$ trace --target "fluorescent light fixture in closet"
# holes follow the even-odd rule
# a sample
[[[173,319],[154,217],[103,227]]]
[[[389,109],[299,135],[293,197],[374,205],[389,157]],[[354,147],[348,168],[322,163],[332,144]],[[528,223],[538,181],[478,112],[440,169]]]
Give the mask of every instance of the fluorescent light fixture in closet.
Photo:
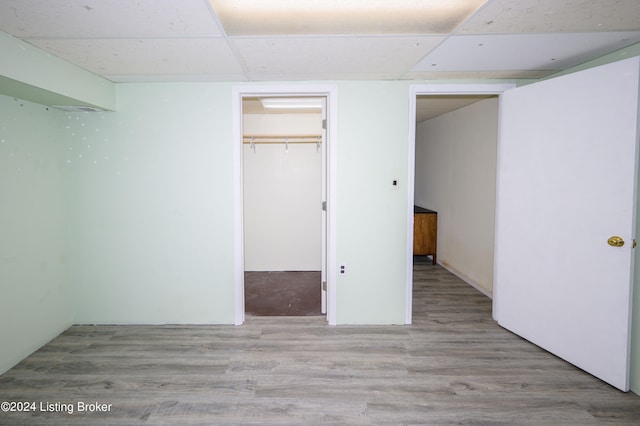
[[[447,34],[452,32],[468,17],[483,5],[488,0],[300,0],[209,0],[228,36],[267,35],[313,35],[394,34]]]
[[[259,99],[264,109],[321,109],[322,105],[322,100],[318,98],[304,98],[300,97],[296,98],[290,98],[277,97],[273,98],[267,98]]]

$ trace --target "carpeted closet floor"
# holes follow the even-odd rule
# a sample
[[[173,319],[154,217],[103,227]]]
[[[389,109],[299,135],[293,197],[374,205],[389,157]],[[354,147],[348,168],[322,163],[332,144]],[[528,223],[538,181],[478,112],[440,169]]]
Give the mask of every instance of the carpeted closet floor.
[[[270,272],[245,272],[245,314],[256,316],[316,316],[321,315],[321,271],[272,271]]]

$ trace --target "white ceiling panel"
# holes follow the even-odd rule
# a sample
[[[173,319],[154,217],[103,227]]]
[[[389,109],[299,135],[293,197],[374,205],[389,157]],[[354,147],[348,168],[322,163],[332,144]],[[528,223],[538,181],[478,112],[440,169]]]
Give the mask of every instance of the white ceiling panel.
[[[402,73],[441,41],[444,37],[436,36],[427,36],[423,37],[409,36],[399,37],[313,37],[233,38],[231,42],[244,62],[248,73],[286,73],[292,76],[303,74],[330,74],[353,73],[367,74],[371,73],[392,74]]]
[[[485,0],[353,0],[349,1],[339,0],[209,0],[229,36],[247,35],[297,35],[392,34],[446,34],[452,32],[469,16],[487,1]]]
[[[636,0],[499,0],[492,0],[463,25],[457,34],[516,33],[548,33],[571,32],[606,31],[611,32],[640,30],[640,1]]]
[[[621,33],[582,33],[486,35],[452,36],[436,48],[416,65],[412,71],[463,71],[474,70],[479,71],[502,70],[561,70],[584,62],[611,51],[619,49],[640,41],[640,32],[623,32]]]
[[[401,78],[397,72],[377,72],[373,70],[357,72],[350,71],[332,72],[297,72],[295,73],[283,71],[279,72],[247,72],[247,77],[249,81],[301,81],[324,80],[395,80]]]
[[[0,31],[10,34],[74,64],[116,82],[165,81],[208,81],[386,79],[538,78],[625,47],[640,41],[640,0],[250,0],[0,0]],[[635,45],[631,52],[638,52],[640,45]]]
[[[1,0],[0,5],[0,29],[20,38],[95,38],[197,36],[222,36],[205,0],[199,0],[63,0]]]
[[[225,73],[195,74],[157,74],[153,75],[149,74],[105,74],[104,77],[113,82],[118,83],[127,83],[180,82],[242,82],[247,81],[246,76],[242,73],[233,73],[229,74]]]
[[[403,79],[414,80],[435,80],[442,79],[465,80],[490,79],[537,79],[545,77],[557,71],[550,70],[492,70],[490,71],[444,71],[440,72],[428,71],[415,71],[409,72],[402,76]]]
[[[220,38],[177,38],[173,39],[90,39],[74,40],[60,39],[28,40],[29,42],[66,60],[76,64],[92,72],[102,75],[166,75],[237,74],[242,73],[242,69],[235,59],[225,40]]]

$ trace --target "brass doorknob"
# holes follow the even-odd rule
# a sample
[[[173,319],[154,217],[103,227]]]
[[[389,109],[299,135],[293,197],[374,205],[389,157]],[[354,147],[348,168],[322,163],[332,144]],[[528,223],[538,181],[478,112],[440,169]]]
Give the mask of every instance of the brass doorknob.
[[[610,246],[617,247],[621,247],[623,246],[625,242],[624,241],[621,237],[617,236],[612,236],[607,241]]]

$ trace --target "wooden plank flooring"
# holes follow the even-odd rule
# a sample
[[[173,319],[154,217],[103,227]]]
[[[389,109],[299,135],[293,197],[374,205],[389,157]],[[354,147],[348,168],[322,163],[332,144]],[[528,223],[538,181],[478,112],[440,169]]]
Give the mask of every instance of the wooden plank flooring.
[[[324,317],[252,317],[242,326],[74,326],[0,377],[0,401],[25,401],[37,403],[35,413],[0,412],[0,425],[55,424],[163,425],[168,424],[370,424],[575,425],[640,425],[640,396],[621,392],[497,326],[491,317],[491,301],[440,267],[422,263],[415,266],[414,324],[410,326],[327,326]],[[108,412],[78,412],[78,402],[112,404]],[[54,411],[71,405],[75,412]]]

